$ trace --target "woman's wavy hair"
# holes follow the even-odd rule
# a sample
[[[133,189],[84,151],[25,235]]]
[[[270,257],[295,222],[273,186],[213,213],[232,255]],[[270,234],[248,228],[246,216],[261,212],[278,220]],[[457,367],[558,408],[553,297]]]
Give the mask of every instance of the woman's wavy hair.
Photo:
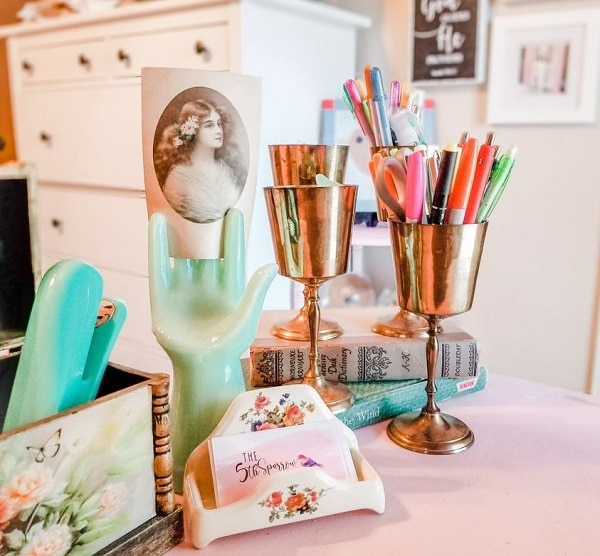
[[[191,153],[194,148],[197,135],[190,140],[176,141],[181,135],[181,126],[192,116],[196,116],[200,123],[209,116],[212,111],[216,111],[220,116],[223,129],[223,146],[215,151],[215,158],[225,161],[233,170],[239,181],[241,177],[236,169],[238,165],[234,155],[234,150],[230,140],[231,122],[226,110],[220,108],[202,99],[197,99],[184,104],[180,111],[177,121],[165,127],[162,133],[161,138],[155,149],[154,156],[154,164],[159,184],[162,188],[169,173],[174,166],[190,164]]]

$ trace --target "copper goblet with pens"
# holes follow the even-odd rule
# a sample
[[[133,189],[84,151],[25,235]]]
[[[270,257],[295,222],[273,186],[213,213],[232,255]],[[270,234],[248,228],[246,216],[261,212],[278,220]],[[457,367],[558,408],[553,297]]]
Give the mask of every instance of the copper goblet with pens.
[[[405,448],[417,452],[431,454],[447,454],[459,452],[468,448],[474,441],[474,434],[463,421],[441,412],[435,401],[435,371],[439,348],[438,336],[440,320],[469,311],[472,305],[487,228],[487,223],[455,225],[415,224],[392,219],[389,222],[398,297],[400,306],[428,320],[428,338],[426,346],[427,376],[426,388],[427,402],[422,410],[398,415],[388,425],[387,432],[392,441]]]
[[[280,274],[304,285],[307,292],[307,315],[310,345],[309,356],[309,368],[298,382],[314,387],[328,407],[335,412],[350,408],[354,402],[352,392],[345,384],[325,378],[319,370],[318,335],[320,322],[319,287],[327,281],[346,272],[355,210],[357,186],[353,185],[338,185],[306,187],[294,185],[265,187],[264,192],[275,254]]]
[[[343,184],[346,170],[349,149],[348,145],[302,144],[278,144],[268,146],[272,174],[275,186],[292,185],[300,185],[308,187],[315,186],[318,173],[335,182]],[[310,337],[308,322],[308,287],[305,285],[303,293],[303,305],[297,314],[289,320],[275,323],[272,331],[273,335],[287,340],[300,341],[308,341]],[[339,337],[343,332],[343,328],[335,321],[321,318],[318,333],[319,341],[327,340]]]

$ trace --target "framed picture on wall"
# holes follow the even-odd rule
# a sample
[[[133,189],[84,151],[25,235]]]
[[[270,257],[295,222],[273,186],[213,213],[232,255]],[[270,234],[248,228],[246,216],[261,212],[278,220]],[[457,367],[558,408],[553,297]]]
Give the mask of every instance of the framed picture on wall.
[[[487,37],[487,28],[489,0],[453,0],[449,1],[411,0],[411,81],[415,83],[433,85],[473,83],[480,83],[484,81]]]
[[[578,124],[593,123],[596,118],[599,72],[598,57],[600,53],[600,8],[555,10],[526,14],[508,14],[495,16],[492,22],[488,92],[487,122],[491,124]]]

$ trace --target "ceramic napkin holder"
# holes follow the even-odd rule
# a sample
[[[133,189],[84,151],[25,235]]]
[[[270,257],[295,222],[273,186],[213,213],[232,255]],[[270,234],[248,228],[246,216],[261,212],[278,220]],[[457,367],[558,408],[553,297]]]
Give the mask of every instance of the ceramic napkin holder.
[[[254,431],[258,420],[264,422],[275,414],[280,426],[286,426],[280,419],[283,413],[299,409],[303,412],[302,423],[307,424],[336,418],[313,388],[298,384],[246,391],[237,397],[211,435],[192,452],[186,464],[183,489],[183,501],[186,536],[196,548],[203,548],[216,539],[234,534],[360,509],[369,509],[382,514],[385,508],[385,498],[383,484],[377,473],[361,454],[356,437],[352,430],[341,423],[340,431],[348,445],[358,480],[344,481],[334,478],[318,467],[294,467],[266,477],[250,492],[235,501],[222,506],[217,506],[210,452],[211,437],[242,433],[261,434]]]

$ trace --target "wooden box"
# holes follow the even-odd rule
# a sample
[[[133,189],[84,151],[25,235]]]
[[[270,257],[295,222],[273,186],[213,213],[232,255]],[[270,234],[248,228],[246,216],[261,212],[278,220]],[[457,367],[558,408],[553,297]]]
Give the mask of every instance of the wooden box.
[[[172,485],[172,461],[170,449],[168,401],[169,375],[145,373],[113,364],[108,364],[97,400],[0,436],[0,554],[35,553],[38,546],[52,547],[52,553],[75,555],[104,554],[162,554],[181,541],[183,534],[181,510],[176,507]],[[1,387],[6,388],[17,357],[13,350],[1,359],[0,376],[9,372]]]

